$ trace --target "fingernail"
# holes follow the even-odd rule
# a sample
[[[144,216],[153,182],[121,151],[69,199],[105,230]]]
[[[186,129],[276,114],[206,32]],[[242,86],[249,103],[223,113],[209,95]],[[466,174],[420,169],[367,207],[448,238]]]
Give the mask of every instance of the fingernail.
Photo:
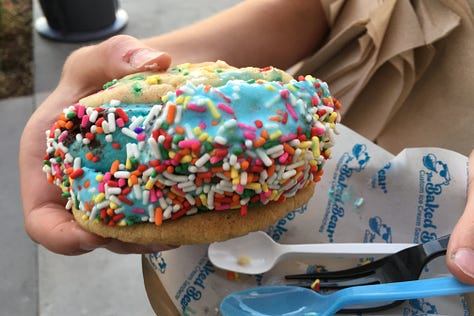
[[[466,248],[459,248],[451,257],[451,259],[460,270],[464,273],[472,278],[474,278],[474,252],[472,249]]]
[[[94,244],[87,242],[81,242],[79,245],[80,248],[85,251],[90,251],[94,250],[98,248],[106,248],[107,244],[111,243],[110,242],[110,239],[105,239],[101,242],[93,243]]]
[[[153,253],[164,251],[175,249],[179,247],[180,246],[170,245],[154,245],[150,247],[150,252]]]
[[[138,69],[151,65],[156,65],[156,62],[152,62],[158,58],[165,53],[157,51],[156,51],[144,48],[141,49],[138,49],[130,53],[130,55],[125,57],[128,61],[131,67]]]
[[[80,249],[81,249],[85,251],[91,251],[97,248],[97,245],[95,245],[84,243],[80,243],[79,245]]]

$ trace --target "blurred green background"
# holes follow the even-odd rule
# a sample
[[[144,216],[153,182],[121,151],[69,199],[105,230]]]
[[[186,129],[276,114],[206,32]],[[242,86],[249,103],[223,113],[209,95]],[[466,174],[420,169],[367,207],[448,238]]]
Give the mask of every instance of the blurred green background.
[[[29,95],[33,93],[33,60],[32,37],[32,1],[26,0],[0,0],[0,99],[9,97]]]

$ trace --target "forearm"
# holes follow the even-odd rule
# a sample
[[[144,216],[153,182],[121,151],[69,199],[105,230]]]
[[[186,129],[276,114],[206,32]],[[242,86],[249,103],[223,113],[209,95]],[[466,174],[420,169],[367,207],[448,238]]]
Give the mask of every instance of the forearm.
[[[326,35],[327,29],[327,23],[319,1],[311,0],[248,0],[228,10],[222,12],[212,17],[182,29],[156,37],[143,40],[146,44],[163,51],[170,53],[173,59],[173,63],[211,61],[220,59],[236,66],[264,66],[271,65],[283,68],[287,68],[317,50]]]

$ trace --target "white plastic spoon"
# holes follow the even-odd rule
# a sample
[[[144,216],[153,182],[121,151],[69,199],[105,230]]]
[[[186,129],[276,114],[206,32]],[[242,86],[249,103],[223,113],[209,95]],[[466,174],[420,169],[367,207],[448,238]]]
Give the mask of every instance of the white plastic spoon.
[[[221,242],[211,243],[208,249],[208,255],[211,262],[217,267],[226,270],[248,274],[258,274],[266,272],[273,268],[276,263],[283,259],[291,256],[306,257],[345,257],[360,258],[372,256],[382,256],[391,254],[412,246],[417,244],[403,243],[340,243],[318,244],[289,244],[285,245],[276,243],[265,233],[260,231],[250,233],[244,236]]]

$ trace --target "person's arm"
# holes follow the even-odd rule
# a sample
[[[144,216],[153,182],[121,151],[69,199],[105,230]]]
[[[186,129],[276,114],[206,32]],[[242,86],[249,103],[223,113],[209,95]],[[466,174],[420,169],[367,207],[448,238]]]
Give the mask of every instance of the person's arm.
[[[448,267],[453,275],[457,277],[460,281],[467,283],[474,284],[474,149],[469,156],[469,178],[467,203],[463,214],[456,225],[451,235],[446,258]]]
[[[165,245],[151,245],[145,246],[120,242],[114,239],[105,239],[81,229],[70,213],[64,209],[65,200],[60,197],[60,190],[47,182],[45,174],[41,170],[45,148],[45,132],[61,112],[63,108],[96,91],[106,82],[134,72],[149,70],[163,70],[170,66],[172,57],[173,63],[210,61],[221,59],[236,66],[266,66],[273,65],[283,68],[292,65],[302,58],[315,51],[326,31],[324,17],[317,1],[311,0],[290,1],[286,0],[250,0],[207,20],[169,34],[142,41],[123,35],[113,37],[99,44],[82,48],[72,53],[65,63],[61,79],[57,87],[53,92],[33,114],[26,125],[20,141],[19,166],[25,228],[31,239],[56,253],[75,255],[87,252],[101,246],[120,253],[145,253],[170,248]]]
[[[250,0],[241,3],[212,17],[185,28],[160,36],[144,40],[145,44],[167,52],[173,57],[173,64],[189,62],[214,61],[220,59],[234,66],[240,67],[249,66],[274,66],[284,69],[293,65],[302,59],[317,51],[326,35],[328,27],[324,12],[319,1],[311,0],[299,0],[295,1],[281,0]]]

